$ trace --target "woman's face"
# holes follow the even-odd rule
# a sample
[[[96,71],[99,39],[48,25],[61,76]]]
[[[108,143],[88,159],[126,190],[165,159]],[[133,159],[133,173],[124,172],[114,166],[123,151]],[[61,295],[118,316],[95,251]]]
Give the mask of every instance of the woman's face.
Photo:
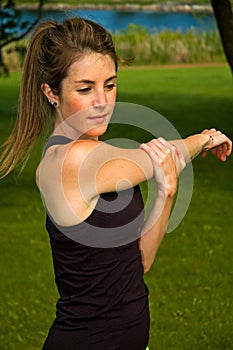
[[[64,121],[74,128],[78,128],[84,137],[97,138],[106,131],[112,112],[114,104],[116,100],[116,79],[117,81],[115,64],[110,56],[96,53],[91,53],[85,55],[72,64],[69,69],[68,75],[63,81],[61,94],[58,99],[57,113],[59,122]]]

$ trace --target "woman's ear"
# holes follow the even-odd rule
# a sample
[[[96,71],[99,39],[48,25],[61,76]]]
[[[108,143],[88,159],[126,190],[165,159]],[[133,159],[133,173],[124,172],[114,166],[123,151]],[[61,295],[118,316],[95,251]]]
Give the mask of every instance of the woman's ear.
[[[44,83],[42,84],[41,85],[41,89],[44,94],[47,98],[50,103],[52,104],[56,103],[56,106],[58,106],[58,96],[54,94],[52,90],[49,85],[50,84]]]

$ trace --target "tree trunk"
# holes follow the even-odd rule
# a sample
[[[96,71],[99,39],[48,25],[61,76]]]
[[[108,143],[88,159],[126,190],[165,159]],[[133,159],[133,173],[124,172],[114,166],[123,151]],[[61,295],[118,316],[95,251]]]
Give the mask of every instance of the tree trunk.
[[[220,35],[222,42],[225,55],[233,74],[233,15],[232,8],[230,0],[211,0],[211,2],[215,17]]]
[[[5,64],[3,58],[2,49],[0,46],[0,77],[3,76],[8,76],[9,71],[7,65]]]

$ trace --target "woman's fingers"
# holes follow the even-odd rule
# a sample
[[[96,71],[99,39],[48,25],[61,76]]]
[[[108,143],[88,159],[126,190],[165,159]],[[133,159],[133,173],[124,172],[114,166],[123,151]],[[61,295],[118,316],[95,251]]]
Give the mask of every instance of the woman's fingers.
[[[141,145],[142,150],[144,148],[154,161],[165,168],[168,166],[168,161],[172,159],[173,159],[173,155],[175,152],[173,145],[161,138],[157,138],[159,139],[153,139],[146,144]]]
[[[214,148],[211,150],[212,154],[214,154],[219,160],[224,161],[226,160],[228,152],[228,147],[226,143],[219,145],[218,147]]]
[[[186,165],[186,161],[185,160],[184,155],[180,149],[179,149],[169,142],[162,138],[159,138],[159,139],[167,148],[171,150],[172,157],[176,164],[176,166],[178,174],[184,169]]]
[[[174,195],[177,189],[177,174],[176,165],[172,156],[175,155],[175,147],[163,139],[154,139],[145,144],[143,144],[139,147],[144,150],[148,153],[152,160],[154,168],[154,173],[155,181],[157,182],[158,188],[170,195]]]

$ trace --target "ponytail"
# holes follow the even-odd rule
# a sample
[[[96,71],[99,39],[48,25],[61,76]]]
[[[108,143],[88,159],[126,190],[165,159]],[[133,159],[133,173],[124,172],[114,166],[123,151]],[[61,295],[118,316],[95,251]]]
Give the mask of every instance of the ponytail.
[[[48,106],[45,105],[45,98],[40,86],[41,86],[41,75],[37,54],[39,51],[39,46],[48,27],[42,27],[32,38],[25,57],[20,88],[19,103],[17,118],[12,132],[7,140],[2,146],[4,150],[0,157],[0,178],[1,178],[7,175],[21,162],[21,170],[23,169],[38,138],[44,126],[44,119],[46,114],[51,115]]]
[[[47,124],[55,121],[55,109],[48,102],[41,88],[42,84],[47,83],[55,95],[59,96],[61,93],[61,83],[68,73],[68,69],[73,62],[86,53],[95,52],[105,55],[109,55],[113,60],[117,71],[118,57],[110,33],[100,25],[90,20],[79,18],[66,19],[61,25],[54,21],[49,21],[42,23],[31,38],[25,58],[22,75],[18,113],[14,129],[9,137],[3,145],[4,150],[0,158],[0,178],[7,175],[22,161],[21,171],[22,170],[29,156],[32,149],[36,143],[41,132]]]

